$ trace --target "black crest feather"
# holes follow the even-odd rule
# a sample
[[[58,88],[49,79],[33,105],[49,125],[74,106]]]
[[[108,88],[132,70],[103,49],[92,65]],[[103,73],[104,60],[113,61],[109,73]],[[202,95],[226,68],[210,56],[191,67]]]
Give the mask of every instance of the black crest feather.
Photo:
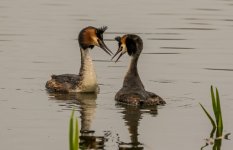
[[[115,40],[119,42],[120,42],[121,38],[122,37],[118,36],[114,38],[116,39]]]
[[[106,31],[108,27],[107,26],[103,26],[97,29],[100,34],[102,34]]]

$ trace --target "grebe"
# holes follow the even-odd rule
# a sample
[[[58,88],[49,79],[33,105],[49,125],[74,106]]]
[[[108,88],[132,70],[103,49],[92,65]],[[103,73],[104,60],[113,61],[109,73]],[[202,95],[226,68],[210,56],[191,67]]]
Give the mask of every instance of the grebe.
[[[165,104],[166,102],[159,96],[154,93],[146,91],[142,82],[139,76],[137,68],[137,63],[141,52],[143,48],[143,43],[142,39],[138,36],[133,34],[128,34],[121,37],[116,37],[115,40],[118,41],[119,47],[118,51],[116,53],[112,58],[113,59],[119,52],[120,54],[118,58],[117,58],[115,62],[119,60],[121,56],[127,52],[130,57],[131,55],[131,61],[129,67],[129,68],[124,79],[123,86],[116,94],[115,96],[115,100],[119,102],[131,105],[144,106],[150,106],[154,105]]]
[[[70,74],[54,75],[51,76],[52,79],[48,81],[47,82],[45,86],[50,92],[61,92],[65,93],[74,92],[98,92],[98,86],[97,82],[96,75],[93,64],[92,59],[90,55],[90,49],[93,49],[95,45],[101,48],[107,53],[110,55],[113,54],[108,48],[103,41],[103,34],[107,28],[106,26],[99,28],[97,28],[89,26],[81,30],[78,37],[79,47],[80,45],[81,59],[81,65],[80,70],[78,75],[74,74]]]

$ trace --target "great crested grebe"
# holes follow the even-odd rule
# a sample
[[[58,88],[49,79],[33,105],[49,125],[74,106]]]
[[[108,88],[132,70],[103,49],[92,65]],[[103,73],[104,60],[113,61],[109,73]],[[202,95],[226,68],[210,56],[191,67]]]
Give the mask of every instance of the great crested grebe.
[[[142,39],[138,36],[133,34],[128,34],[121,37],[116,37],[115,40],[118,41],[119,47],[118,51],[116,53],[112,58],[113,59],[119,52],[120,54],[118,58],[117,58],[115,62],[117,62],[121,56],[127,52],[130,57],[131,55],[131,61],[126,75],[124,79],[123,86],[117,93],[115,96],[115,100],[119,102],[131,105],[146,105],[150,106],[154,105],[165,104],[166,102],[159,96],[151,92],[146,91],[142,82],[139,76],[137,68],[137,63],[141,52],[143,48],[143,43]]]
[[[51,76],[51,80],[47,81],[46,86],[47,89],[51,92],[62,92],[66,93],[73,92],[98,92],[98,86],[95,72],[92,60],[90,53],[90,49],[94,48],[94,46],[97,46],[101,48],[107,53],[110,55],[113,54],[108,48],[105,44],[103,40],[103,34],[107,28],[106,26],[99,28],[97,28],[89,26],[81,30],[78,37],[79,47],[80,45],[81,59],[81,65],[80,70],[78,75],[74,74],[70,74],[54,75]]]

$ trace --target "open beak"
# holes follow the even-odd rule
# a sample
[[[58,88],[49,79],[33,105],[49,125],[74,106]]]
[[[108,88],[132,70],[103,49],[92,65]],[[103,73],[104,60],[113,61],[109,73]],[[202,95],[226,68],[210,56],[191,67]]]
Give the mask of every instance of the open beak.
[[[105,52],[111,56],[111,54],[113,54],[111,50],[107,47],[103,41],[98,39],[98,43],[100,48],[102,48]]]
[[[122,55],[126,53],[126,50],[124,50],[122,46],[121,47],[119,47],[118,51],[114,55],[111,60],[118,54],[120,53],[120,55],[118,57],[115,62],[117,62],[122,57]],[[121,53],[120,52],[121,52]]]

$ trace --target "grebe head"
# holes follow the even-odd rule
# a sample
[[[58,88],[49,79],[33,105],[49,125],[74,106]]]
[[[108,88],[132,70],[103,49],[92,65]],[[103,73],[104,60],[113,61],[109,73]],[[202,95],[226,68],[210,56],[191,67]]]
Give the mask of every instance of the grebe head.
[[[94,46],[97,46],[101,48],[107,53],[110,55],[113,54],[105,44],[103,40],[103,34],[107,28],[106,26],[100,27],[102,28],[97,28],[89,26],[90,27],[87,27],[81,30],[78,37],[79,44],[81,48],[85,50],[85,49],[90,48],[94,48]]]
[[[117,41],[118,41],[118,45],[119,45],[118,49],[114,56],[113,55],[112,60],[119,52],[120,54],[115,62],[117,62],[120,58],[121,56],[127,52],[129,56],[135,57],[136,56],[138,57],[140,54],[143,48],[143,43],[141,38],[137,35],[132,34],[129,34],[125,35],[121,37],[119,37],[119,36],[114,39]]]

